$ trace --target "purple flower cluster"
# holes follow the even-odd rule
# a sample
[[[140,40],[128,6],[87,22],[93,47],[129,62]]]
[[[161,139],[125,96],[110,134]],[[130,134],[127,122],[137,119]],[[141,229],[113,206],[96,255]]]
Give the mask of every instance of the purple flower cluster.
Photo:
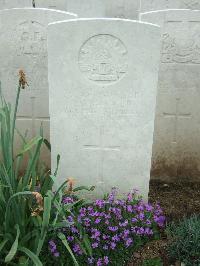
[[[165,225],[165,218],[162,210],[158,204],[152,205],[145,202],[133,193],[129,193],[126,199],[116,199],[117,189],[112,189],[111,193],[108,195],[107,199],[98,199],[92,204],[80,208],[77,219],[80,225],[83,227],[89,238],[93,252],[93,257],[87,257],[86,265],[95,265],[99,266],[103,265],[107,265],[112,262],[112,254],[117,253],[125,249],[132,248],[136,245],[138,241],[146,240],[153,237],[157,231]],[[70,227],[70,231],[67,235],[67,239],[75,255],[80,256],[80,255],[85,256],[81,246],[79,245],[82,240],[82,237],[78,229],[74,223]],[[69,216],[67,218],[69,222],[73,222],[73,217]],[[70,199],[65,199],[65,201],[70,203]],[[76,242],[77,238],[79,239],[79,243]]]
[[[59,257],[60,255],[60,254],[57,250],[57,248],[56,243],[52,240],[50,240],[49,243],[49,249],[53,256],[55,257]]]

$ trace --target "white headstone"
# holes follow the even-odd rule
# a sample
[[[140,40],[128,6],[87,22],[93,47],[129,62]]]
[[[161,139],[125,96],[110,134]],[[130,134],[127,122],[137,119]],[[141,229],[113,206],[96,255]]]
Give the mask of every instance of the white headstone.
[[[104,1],[106,0],[67,0],[67,10],[70,12],[76,13],[79,17],[85,18],[96,17],[105,17],[105,6]]]
[[[7,99],[13,103],[19,79],[18,74],[19,70],[23,69],[26,74],[29,86],[21,92],[20,102],[18,116],[18,122],[19,130],[28,129],[32,138],[38,133],[41,122],[43,123],[45,134],[48,138],[49,133],[49,129],[48,86],[47,55],[47,26],[49,22],[52,22],[77,17],[74,15],[69,13],[45,9],[23,8],[21,9],[0,10],[0,62],[0,78],[3,91]]]
[[[152,12],[141,14],[141,20],[146,22],[159,24],[162,28],[162,45],[160,69],[159,80],[159,88],[157,102],[157,109],[153,156],[154,165],[153,170],[153,174],[159,177],[167,175],[171,177],[195,177],[199,176],[200,146],[200,120],[199,116],[200,112],[200,96],[199,92],[200,80],[200,11],[180,10],[166,10],[164,11]]]
[[[0,10],[5,9],[13,8],[26,7],[32,7],[32,0],[0,0]]]
[[[109,191],[111,187],[119,187],[124,193],[137,187],[146,198],[148,192],[150,173],[154,123],[154,117],[160,47],[160,30],[157,26],[135,22],[130,20],[112,19],[80,19],[67,22],[56,23],[50,24],[48,32],[48,45],[49,67],[51,136],[52,152],[52,171],[55,167],[55,159],[57,154],[61,154],[61,160],[58,177],[64,180],[71,175],[83,185],[95,185],[99,194]]]
[[[35,7],[38,8],[45,8],[54,9],[68,11],[67,8],[67,0],[35,0]]]
[[[200,9],[200,1],[198,0],[141,0],[141,12],[152,11],[156,10],[173,9]]]
[[[100,0],[103,1],[106,7],[106,17],[122,18],[131,19],[138,19],[138,16],[140,8],[140,0]]]

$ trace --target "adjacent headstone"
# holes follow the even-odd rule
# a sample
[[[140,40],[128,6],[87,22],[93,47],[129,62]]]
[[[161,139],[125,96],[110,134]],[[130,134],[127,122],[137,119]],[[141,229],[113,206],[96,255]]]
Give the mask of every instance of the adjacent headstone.
[[[106,17],[122,18],[131,19],[138,19],[138,15],[140,10],[140,0],[103,0],[106,7]]]
[[[166,10],[141,14],[141,20],[146,22],[159,24],[162,28],[162,44],[160,68],[159,79],[159,88],[157,102],[157,110],[154,142],[153,155],[153,175],[159,177],[194,177],[198,177],[200,173],[200,119],[199,115],[200,111],[200,89],[199,91],[200,78],[200,11],[180,10]]]
[[[67,0],[35,0],[35,7],[38,8],[42,8],[55,9],[60,10],[67,11]]]
[[[194,9],[192,10],[198,9],[196,10],[200,9],[200,1],[198,0],[141,0],[141,12],[152,11],[156,10],[171,9]]]
[[[60,20],[64,20],[76,17],[75,15],[69,13],[45,9],[24,8],[20,9],[0,10],[0,62],[0,78],[3,91],[7,99],[13,103],[15,97],[19,79],[18,74],[19,70],[23,69],[26,74],[29,86],[24,90],[22,90],[20,99],[17,123],[20,131],[25,129],[29,129],[29,136],[33,138],[37,132],[38,134],[41,123],[43,121],[44,133],[47,138],[49,134],[49,114],[48,102],[49,97],[48,92],[47,50],[47,33],[46,31],[48,23]]]
[[[137,187],[143,195],[147,197],[149,184],[154,123],[155,106],[160,48],[160,30],[158,26],[126,20],[116,19],[80,19],[50,24],[48,32],[48,44],[49,68],[51,136],[52,152],[52,172],[56,165],[56,155],[60,153],[61,157],[58,177],[63,181],[70,176],[76,178],[83,185],[95,185],[97,194],[102,194],[109,191],[111,187],[119,187],[123,193]]]
[[[67,0],[67,10],[70,12],[76,13],[79,17],[86,18],[105,17],[105,5],[104,1],[106,0]]]
[[[0,0],[0,10],[5,9],[13,8],[26,7],[32,7],[32,0]]]

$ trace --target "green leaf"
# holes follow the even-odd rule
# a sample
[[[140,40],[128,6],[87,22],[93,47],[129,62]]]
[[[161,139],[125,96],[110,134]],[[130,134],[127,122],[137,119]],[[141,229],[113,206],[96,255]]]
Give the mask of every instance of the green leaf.
[[[43,138],[41,136],[37,137],[39,136],[35,137],[28,142],[24,147],[22,151],[18,153],[17,157],[22,155],[31,149],[32,149],[32,147],[38,144]]]
[[[45,196],[44,199],[44,208],[43,215],[42,226],[40,239],[38,244],[37,253],[38,257],[39,255],[41,250],[44,243],[45,238],[46,238],[47,231],[49,227],[49,223],[51,210],[51,200],[50,196]]]
[[[74,264],[74,265],[79,266],[79,265],[70,247],[64,234],[63,233],[59,233],[58,236],[66,248],[67,250],[70,254],[73,260]]]
[[[15,227],[15,228],[17,231],[16,239],[15,240],[7,256],[6,255],[5,262],[7,263],[11,261],[14,257],[17,251],[18,247],[18,241],[20,233],[19,227],[18,223]]]
[[[46,139],[43,140],[43,141],[46,146],[51,153],[51,146],[50,142]]]
[[[94,191],[95,187],[95,186],[88,187],[86,186],[82,186],[78,187],[74,189],[73,188],[73,192],[76,192],[81,190]]]
[[[18,250],[26,254],[33,262],[36,266],[42,266],[42,264],[38,256],[36,255],[28,249],[24,247],[19,247]]]
[[[0,244],[0,253],[1,251],[4,247],[5,245],[8,241],[8,239],[4,239]]]

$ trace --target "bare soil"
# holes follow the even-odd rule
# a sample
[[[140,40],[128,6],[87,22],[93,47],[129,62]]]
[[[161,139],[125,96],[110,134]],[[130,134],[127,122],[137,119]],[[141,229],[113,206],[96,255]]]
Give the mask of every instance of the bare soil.
[[[191,182],[180,182],[165,183],[160,181],[152,180],[150,186],[149,201],[153,203],[159,202],[164,211],[164,213],[167,218],[167,223],[172,222],[172,221],[177,222],[185,217],[189,217],[194,214],[200,214],[200,182],[193,183]],[[134,253],[130,263],[129,262],[128,266],[142,266],[145,259],[161,258],[164,266],[168,266],[172,265],[167,255],[167,249],[168,241],[164,232],[162,232],[161,240],[153,241],[149,243],[144,247],[136,253]]]

